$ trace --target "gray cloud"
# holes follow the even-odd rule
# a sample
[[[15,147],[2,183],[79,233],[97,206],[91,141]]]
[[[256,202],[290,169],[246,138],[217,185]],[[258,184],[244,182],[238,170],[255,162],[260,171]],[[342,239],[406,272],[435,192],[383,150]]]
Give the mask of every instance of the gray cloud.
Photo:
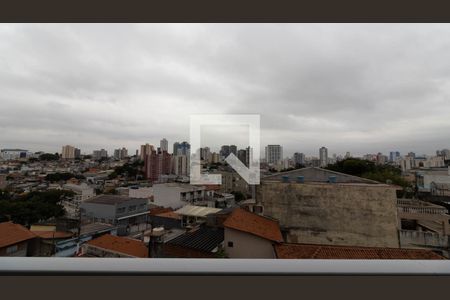
[[[74,144],[87,153],[102,147],[109,150],[126,145],[132,153],[143,143],[159,144],[161,138],[166,137],[170,143],[189,139],[189,115],[197,113],[261,113],[262,144],[283,144],[286,155],[298,151],[317,155],[319,146],[326,145],[331,153],[343,153],[347,151],[358,154],[396,150],[432,154],[436,149],[450,147],[450,25],[446,24],[117,24],[15,24],[2,24],[0,28],[0,147],[24,147],[32,150],[59,151],[62,144]],[[207,138],[217,144],[243,143],[240,138],[230,141],[214,140],[214,133]]]

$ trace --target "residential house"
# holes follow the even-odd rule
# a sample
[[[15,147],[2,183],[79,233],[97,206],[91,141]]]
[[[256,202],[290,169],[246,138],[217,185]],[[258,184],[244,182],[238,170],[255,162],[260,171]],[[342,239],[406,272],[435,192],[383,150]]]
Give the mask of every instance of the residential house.
[[[37,236],[33,233],[23,226],[19,224],[15,224],[11,222],[4,222],[0,224],[0,256],[31,256],[33,255],[35,243]]]
[[[129,235],[147,229],[148,204],[146,198],[134,198],[118,195],[100,195],[84,201],[80,206],[82,222],[97,222],[111,224],[118,227],[118,235]]]
[[[283,242],[282,236],[278,222],[275,220],[252,213],[240,208],[236,208],[226,220],[223,224],[224,228],[224,249],[227,256],[231,258],[275,258],[273,244]]]
[[[89,241],[82,245],[81,252],[81,256],[94,257],[115,257],[138,258],[148,258],[148,249],[142,241],[131,239],[129,238],[116,236],[108,234],[106,234],[94,239]]]

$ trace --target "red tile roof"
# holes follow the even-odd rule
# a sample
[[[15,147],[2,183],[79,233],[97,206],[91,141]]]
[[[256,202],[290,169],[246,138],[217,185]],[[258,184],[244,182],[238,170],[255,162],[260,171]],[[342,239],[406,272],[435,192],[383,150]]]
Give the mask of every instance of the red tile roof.
[[[248,233],[273,241],[278,242],[282,242],[283,240],[279,225],[277,221],[252,213],[240,208],[236,208],[228,217],[223,224],[223,227],[230,228]]]
[[[152,215],[157,215],[163,213],[169,212],[173,212],[173,210],[172,208],[160,207],[154,207],[149,210],[149,214]]]
[[[88,241],[87,244],[97,247],[132,256],[144,258],[148,257],[148,249],[143,242],[135,240],[129,238],[114,236],[109,234],[105,234],[95,239]]]
[[[11,222],[4,222],[0,224],[0,248],[16,244],[20,242],[35,238],[37,236],[23,226],[18,224],[15,224]]]
[[[445,258],[429,250],[415,249],[384,248],[378,247],[364,247],[342,246],[315,245],[307,244],[291,244],[286,243],[282,244],[274,245],[274,247],[277,258],[286,259],[445,259]]]
[[[178,214],[172,211],[167,211],[169,212],[165,212],[157,214],[155,215],[157,216],[169,218],[180,220],[183,218]]]

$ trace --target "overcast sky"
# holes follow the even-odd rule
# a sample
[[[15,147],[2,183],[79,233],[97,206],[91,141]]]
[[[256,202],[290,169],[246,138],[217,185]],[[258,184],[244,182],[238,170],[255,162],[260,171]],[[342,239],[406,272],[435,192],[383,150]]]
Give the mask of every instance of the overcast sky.
[[[450,148],[450,24],[142,24],[76,24],[14,25],[0,24],[0,148],[18,147],[36,151],[60,152],[63,144],[78,146],[84,154],[103,147],[109,151],[124,146],[132,153],[145,142],[157,145],[163,137],[169,140],[169,150],[175,141],[189,141],[189,115],[200,113],[261,114],[261,144],[283,144],[285,157],[297,151],[317,156],[320,146],[327,146],[330,153],[344,154],[347,150],[354,154],[399,151],[432,154],[438,149]],[[205,135],[205,143],[214,147],[220,144],[245,144],[245,131],[233,130],[226,139],[226,133]]]

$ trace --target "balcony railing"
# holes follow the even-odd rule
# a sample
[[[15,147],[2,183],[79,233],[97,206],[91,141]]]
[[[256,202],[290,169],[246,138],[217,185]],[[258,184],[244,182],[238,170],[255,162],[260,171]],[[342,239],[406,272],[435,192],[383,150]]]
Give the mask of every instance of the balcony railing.
[[[42,274],[46,275],[65,274],[84,274],[88,275],[101,274],[125,274],[168,275],[301,275],[331,275],[335,274],[358,275],[374,274],[385,275],[450,275],[450,260],[362,260],[330,259],[326,260],[312,259],[297,260],[293,259],[162,259],[154,258],[150,259],[140,258],[68,258],[16,257],[0,257],[0,274]]]
[[[447,209],[445,208],[431,207],[417,207],[405,206],[402,206],[398,207],[398,212],[406,213],[421,214],[429,214],[440,215],[444,215],[447,213]]]

